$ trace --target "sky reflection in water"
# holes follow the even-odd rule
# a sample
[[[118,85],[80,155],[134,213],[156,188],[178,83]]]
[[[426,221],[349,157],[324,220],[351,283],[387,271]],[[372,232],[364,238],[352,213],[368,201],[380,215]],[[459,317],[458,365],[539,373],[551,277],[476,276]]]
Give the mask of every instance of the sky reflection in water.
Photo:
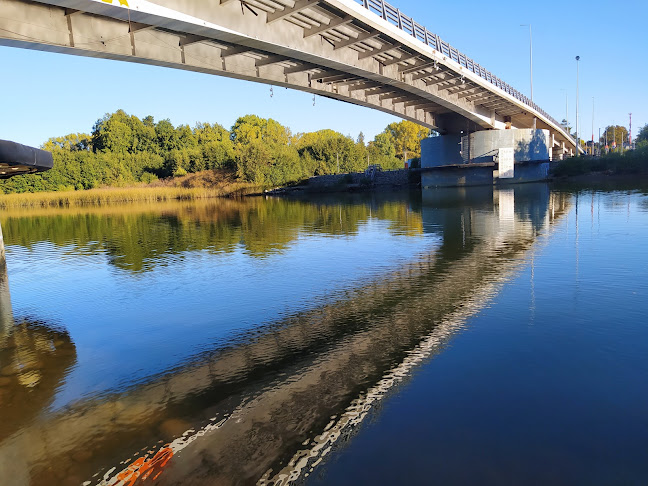
[[[489,188],[386,195],[344,196],[310,201],[250,200],[2,214],[13,313],[2,312],[6,339],[1,365],[29,356],[31,369],[4,372],[10,383],[0,387],[0,410],[16,410],[29,393],[37,405],[0,436],[0,466],[11,467],[14,484],[47,484],[53,476],[62,482],[115,484],[146,471],[160,483],[253,484],[307,477],[326,484],[397,481],[427,484],[433,469],[441,485],[535,478],[553,449],[565,456],[552,478],[579,479],[578,472],[599,456],[578,452],[580,417],[589,417],[589,430],[623,412],[629,419],[617,421],[618,433],[600,437],[638,447],[648,436],[644,409],[648,401],[635,382],[648,371],[637,343],[644,342],[648,264],[638,244],[648,231],[647,199],[643,194],[552,191],[544,184],[500,190]],[[624,463],[609,451],[608,472],[623,463],[629,483],[642,472],[631,452]],[[615,390],[615,406],[590,406],[605,400],[604,390]],[[625,429],[633,419],[637,428],[632,436]],[[340,437],[354,439],[340,450]],[[314,468],[326,453],[325,467]]]

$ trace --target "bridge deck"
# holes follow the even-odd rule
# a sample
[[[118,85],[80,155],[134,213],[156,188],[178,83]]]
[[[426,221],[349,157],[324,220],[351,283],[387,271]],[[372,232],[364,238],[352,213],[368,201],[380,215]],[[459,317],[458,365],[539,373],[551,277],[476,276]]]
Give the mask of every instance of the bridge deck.
[[[0,5],[0,44],[74,54],[152,64],[220,75],[292,88],[380,110],[446,133],[492,129],[537,127],[550,130],[558,153],[575,148],[575,143],[562,126],[522,94],[416,22],[382,0],[224,0],[219,3],[200,0],[54,0],[5,0]]]

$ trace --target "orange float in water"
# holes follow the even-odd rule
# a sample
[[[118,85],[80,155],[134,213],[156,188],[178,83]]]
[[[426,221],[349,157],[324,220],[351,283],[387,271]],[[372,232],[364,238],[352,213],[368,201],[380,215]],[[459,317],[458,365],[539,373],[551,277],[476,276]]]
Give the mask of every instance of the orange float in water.
[[[126,486],[134,486],[138,480],[144,481],[153,475],[153,480],[157,479],[166,465],[173,455],[173,451],[168,444],[158,451],[153,457],[149,459],[145,456],[137,459],[117,475],[111,485],[122,484]]]

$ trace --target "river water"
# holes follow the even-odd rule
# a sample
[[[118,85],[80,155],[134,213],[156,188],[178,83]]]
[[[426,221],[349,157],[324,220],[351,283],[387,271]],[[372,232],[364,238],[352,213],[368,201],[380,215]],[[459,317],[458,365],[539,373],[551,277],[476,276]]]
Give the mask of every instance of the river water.
[[[0,483],[4,485],[68,485],[393,484],[486,485],[521,484],[646,485],[648,469],[648,188],[605,190],[562,188],[533,184],[498,190],[492,188],[333,196],[296,200],[255,198],[70,209],[14,210],[0,214],[6,249],[6,270],[0,266]]]

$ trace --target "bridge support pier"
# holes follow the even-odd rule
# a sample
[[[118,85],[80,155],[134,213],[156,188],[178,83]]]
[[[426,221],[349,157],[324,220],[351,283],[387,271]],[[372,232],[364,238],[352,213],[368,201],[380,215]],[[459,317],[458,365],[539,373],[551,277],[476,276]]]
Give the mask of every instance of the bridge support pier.
[[[441,187],[487,185],[539,181],[547,178],[552,152],[552,138],[548,130],[536,129],[513,129],[474,132],[468,135],[454,134],[428,138],[421,142],[422,161],[422,187]]]

